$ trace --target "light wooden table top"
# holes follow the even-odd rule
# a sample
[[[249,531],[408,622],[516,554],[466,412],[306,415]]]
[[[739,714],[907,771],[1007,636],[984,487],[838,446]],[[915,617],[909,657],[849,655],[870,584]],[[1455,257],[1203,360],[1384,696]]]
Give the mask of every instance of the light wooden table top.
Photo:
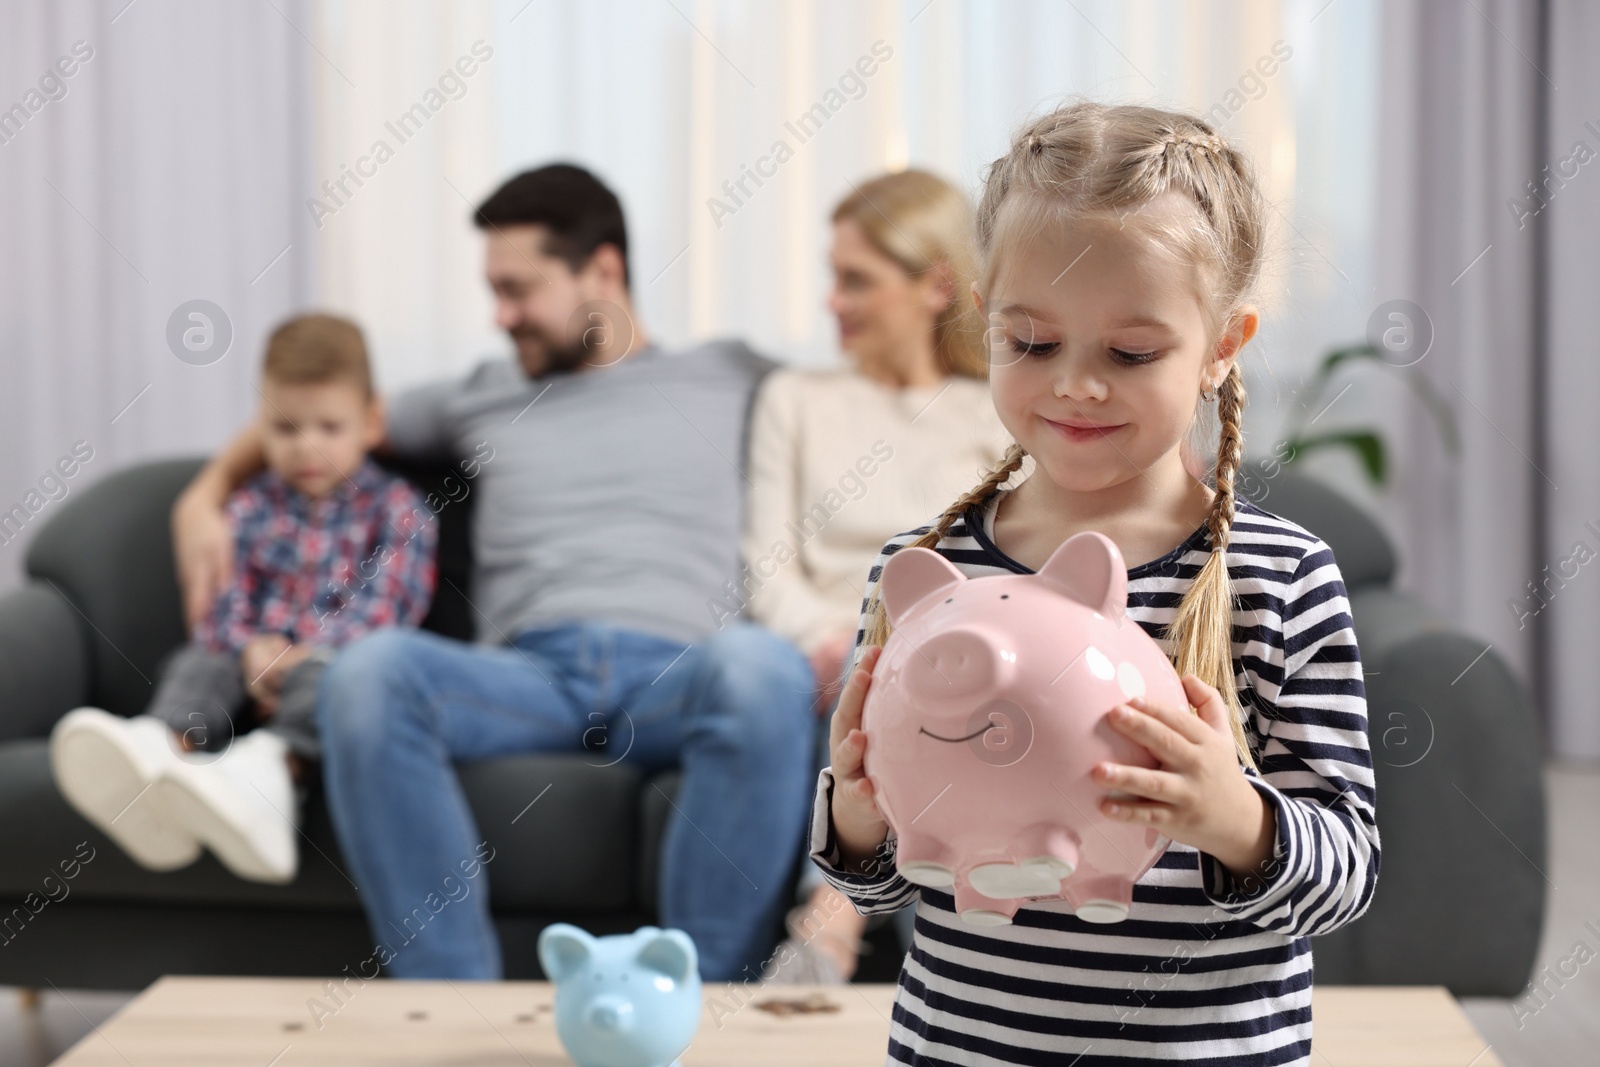
[[[319,980],[194,977],[166,977],[157,982],[58,1060],[58,1067],[279,1067],[422,1064],[482,1067],[556,1067],[567,1064],[551,1019],[552,987],[546,983],[350,981],[344,990]],[[753,989],[742,1005],[726,997],[726,986],[707,986],[701,1029],[682,1059],[683,1067],[822,1065],[876,1067],[884,1062],[893,984]],[[1313,1062],[1322,1067],[1502,1067],[1444,987],[1315,987]],[[823,1010],[793,1010],[811,1004]]]

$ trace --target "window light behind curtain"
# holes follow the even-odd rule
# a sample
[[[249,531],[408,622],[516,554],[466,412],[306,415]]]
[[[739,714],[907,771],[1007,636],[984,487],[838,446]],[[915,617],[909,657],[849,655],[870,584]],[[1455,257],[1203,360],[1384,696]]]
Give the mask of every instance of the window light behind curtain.
[[[1302,377],[1328,345],[1359,337],[1376,299],[1370,286],[1374,13],[1370,2],[1250,0],[1234,3],[928,0],[792,0],[783,4],[703,0],[508,1],[443,5],[346,2],[315,7],[316,175],[335,180],[382,140],[394,150],[318,222],[319,292],[324,303],[356,314],[370,331],[385,384],[392,387],[463,369],[506,344],[494,329],[469,209],[512,172],[565,158],[592,167],[620,193],[629,216],[635,300],[649,332],[669,344],[735,334],[785,362],[825,365],[838,359],[827,311],[827,215],[852,182],[907,164],[928,167],[977,194],[983,166],[1003,151],[1015,126],[1069,94],[1188,108],[1208,115],[1255,156],[1271,202],[1276,254],[1262,288],[1263,329],[1251,351],[1251,454],[1268,451]],[[474,69],[426,101],[447,71]],[[478,41],[492,56],[456,67]],[[877,48],[871,76],[848,77]],[[412,105],[442,100],[422,122]],[[798,121],[821,102],[827,120]],[[776,163],[778,141],[792,153]]]

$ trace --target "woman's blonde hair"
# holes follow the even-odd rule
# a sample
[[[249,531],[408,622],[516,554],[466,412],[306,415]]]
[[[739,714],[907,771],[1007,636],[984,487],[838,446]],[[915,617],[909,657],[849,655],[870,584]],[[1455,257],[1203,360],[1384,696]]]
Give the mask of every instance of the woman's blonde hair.
[[[935,326],[935,348],[943,369],[948,374],[987,379],[988,363],[982,344],[982,327],[970,290],[975,277],[972,206],[965,195],[947,181],[927,171],[913,169],[884,175],[859,185],[837,205],[831,217],[834,223],[848,220],[856,224],[874,247],[912,277],[932,271],[941,271],[954,296]]]
[[[1160,226],[1142,219],[1142,230],[1201,271],[1201,294],[1210,352],[1238,306],[1254,288],[1261,272],[1265,222],[1264,202],[1248,157],[1227,143],[1209,124],[1188,114],[1142,106],[1080,102],[1063,107],[1026,125],[1015,135],[1007,153],[990,165],[977,215],[977,247],[984,260],[979,291],[989,293],[1005,250],[1012,249],[1048,223],[1095,217],[1118,221],[1168,190],[1181,193],[1199,209],[1184,226]],[[1214,472],[1215,497],[1207,522],[1211,553],[1183,597],[1166,631],[1179,675],[1191,673],[1218,689],[1227,705],[1239,759],[1256,769],[1236,688],[1232,651],[1233,590],[1225,556],[1236,508],[1234,481],[1242,459],[1242,413],[1247,396],[1237,359],[1215,393],[1219,426]],[[1025,450],[1014,442],[997,468],[951,506],[911,545],[933,548],[968,510],[987,503],[1023,464]],[[865,645],[884,644],[891,630],[877,589]]]

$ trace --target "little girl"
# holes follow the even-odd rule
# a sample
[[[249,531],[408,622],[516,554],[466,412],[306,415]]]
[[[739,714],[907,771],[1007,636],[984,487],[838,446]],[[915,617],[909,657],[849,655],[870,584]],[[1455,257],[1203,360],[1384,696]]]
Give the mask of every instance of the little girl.
[[[1380,855],[1362,673],[1344,585],[1329,547],[1311,532],[1234,495],[1245,393],[1237,356],[1258,328],[1258,310],[1244,302],[1261,271],[1265,213],[1249,161],[1199,118],[1151,108],[1075,103],[1029,124],[989,171],[977,223],[983,270],[973,292],[990,325],[991,395],[1015,442],[999,468],[933,522],[891,538],[870,570],[852,669],[830,727],[831,766],[819,774],[810,844],[812,859],[863,915],[917,903],[913,943],[900,975],[887,1058],[899,1064],[1128,1064],[1194,1060],[1233,1064],[1310,1064],[1312,966],[1309,939],[1361,916],[1373,895]],[[1067,537],[1093,528],[1113,539],[1128,563],[1128,612],[1174,659],[1193,710],[1135,702],[1108,711],[1110,724],[1158,758],[1155,770],[1110,763],[1095,768],[1103,817],[1152,826],[1174,843],[1135,887],[1130,915],[1116,925],[1085,922],[1060,901],[1029,901],[1007,926],[976,926],[956,914],[952,893],[908,883],[894,868],[894,842],[863,773],[861,709],[888,626],[876,591],[884,560],[908,544],[934,549],[970,577],[1036,571]],[[1214,403],[1220,428],[1212,487],[1196,480],[1184,466],[1199,411]]]

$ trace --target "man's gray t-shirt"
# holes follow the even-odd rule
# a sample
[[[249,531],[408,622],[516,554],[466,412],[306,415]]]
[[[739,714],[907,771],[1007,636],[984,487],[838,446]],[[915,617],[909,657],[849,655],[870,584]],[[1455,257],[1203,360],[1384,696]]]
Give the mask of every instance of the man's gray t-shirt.
[[[485,361],[462,379],[425,385],[401,392],[389,403],[388,440],[400,456],[475,459],[472,602],[477,610],[480,642],[508,642],[527,629],[578,619],[601,621],[686,642],[694,641],[718,627],[713,605],[729,601],[728,582],[738,580],[745,499],[745,437],[751,398],[762,376],[776,365],[737,342],[711,342],[677,354],[652,345],[612,365],[530,379],[513,358]]]

